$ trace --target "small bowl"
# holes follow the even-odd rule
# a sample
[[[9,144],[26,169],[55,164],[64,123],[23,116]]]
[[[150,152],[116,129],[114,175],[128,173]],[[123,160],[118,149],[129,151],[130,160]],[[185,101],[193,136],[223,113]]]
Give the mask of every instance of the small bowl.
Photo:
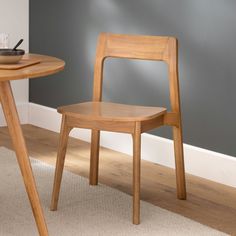
[[[22,57],[25,53],[25,51],[20,49],[15,50],[9,49],[0,49],[0,64],[16,64],[20,61]]]

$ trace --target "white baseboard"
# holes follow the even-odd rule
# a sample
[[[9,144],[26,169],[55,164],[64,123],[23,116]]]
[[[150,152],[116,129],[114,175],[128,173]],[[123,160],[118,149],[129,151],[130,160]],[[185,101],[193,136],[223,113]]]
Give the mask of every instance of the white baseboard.
[[[187,173],[197,176],[233,187],[236,187],[236,158],[219,153],[196,147],[190,145],[184,144],[185,162],[185,168]],[[142,159],[146,160],[169,167],[174,168],[174,162],[173,141],[168,139],[144,133],[142,136]],[[29,115],[28,120],[30,124],[50,130],[57,132],[60,130],[61,115],[57,113],[56,109],[50,108],[32,103],[29,103]],[[101,145],[108,148],[131,155],[132,153],[132,141],[131,136],[127,134],[107,132],[103,131],[101,135]],[[90,131],[85,129],[75,129],[71,132],[71,136],[90,142]]]
[[[28,113],[29,109],[28,111],[29,106],[28,103],[17,103],[16,105],[20,120],[21,124],[27,124],[28,122]],[[6,123],[2,108],[0,105],[0,127],[5,126],[6,126]]]

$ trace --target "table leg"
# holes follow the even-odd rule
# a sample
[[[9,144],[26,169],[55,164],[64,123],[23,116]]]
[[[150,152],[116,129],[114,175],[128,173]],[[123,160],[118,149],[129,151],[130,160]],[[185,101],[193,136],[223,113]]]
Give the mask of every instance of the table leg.
[[[44,217],[35,183],[35,182],[28,154],[25,142],[20,124],[18,115],[14,99],[11,88],[10,81],[4,81],[0,83],[0,99],[6,120],[8,127],[9,131],[16,154],[18,162],[24,182],[25,186],[31,205],[34,216],[38,229],[40,236],[47,236],[48,234],[47,228]]]

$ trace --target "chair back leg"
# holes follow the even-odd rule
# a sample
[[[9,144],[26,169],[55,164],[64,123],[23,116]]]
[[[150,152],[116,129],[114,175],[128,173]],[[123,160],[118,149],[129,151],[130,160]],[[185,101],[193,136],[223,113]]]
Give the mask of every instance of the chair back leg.
[[[140,157],[141,151],[141,126],[139,122],[136,122],[134,134],[133,132],[133,224],[139,224],[140,222],[140,169],[141,155]]]
[[[184,159],[183,148],[182,131],[181,127],[173,127],[173,133],[174,145],[175,157],[176,175],[177,193],[178,200],[179,199],[185,200],[186,198],[186,189],[185,176]]]
[[[100,131],[98,130],[92,130],[91,143],[90,161],[90,172],[89,181],[90,185],[97,185],[98,183],[98,176],[99,158],[99,154],[100,136]]]

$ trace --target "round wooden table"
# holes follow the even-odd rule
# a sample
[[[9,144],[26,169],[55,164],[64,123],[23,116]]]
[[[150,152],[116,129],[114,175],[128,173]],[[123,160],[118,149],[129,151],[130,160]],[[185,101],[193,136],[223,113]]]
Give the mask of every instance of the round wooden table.
[[[38,229],[40,235],[44,236],[48,235],[48,232],[44,217],[36,187],[34,178],[25,142],[20,124],[19,117],[16,108],[15,101],[13,96],[11,87],[10,80],[16,80],[20,79],[29,78],[29,79],[48,75],[53,74],[60,71],[64,69],[65,63],[61,60],[54,57],[47,56],[34,54],[26,54],[23,58],[24,63],[31,62],[38,63],[33,65],[18,69],[0,69],[0,100],[9,131],[15,151],[20,169],[22,174],[25,186],[31,205],[34,216]]]

